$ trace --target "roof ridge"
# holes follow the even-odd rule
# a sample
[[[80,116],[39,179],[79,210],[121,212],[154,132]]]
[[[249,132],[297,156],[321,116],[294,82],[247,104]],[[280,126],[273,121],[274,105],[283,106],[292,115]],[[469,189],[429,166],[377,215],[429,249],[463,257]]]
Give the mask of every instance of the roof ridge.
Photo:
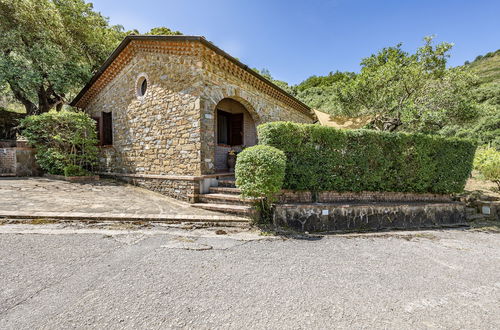
[[[218,47],[212,42],[208,41],[204,36],[172,35],[127,35],[98,70],[96,72],[90,80],[70,103],[71,106],[76,106],[80,100],[92,86],[113,62],[118,56],[127,46],[130,42],[135,40],[140,41],[156,40],[157,41],[198,41],[220,55],[227,59],[254,76],[272,87],[304,108],[308,110],[311,116],[315,117],[315,116],[311,108],[269,80],[253,70],[247,65]]]

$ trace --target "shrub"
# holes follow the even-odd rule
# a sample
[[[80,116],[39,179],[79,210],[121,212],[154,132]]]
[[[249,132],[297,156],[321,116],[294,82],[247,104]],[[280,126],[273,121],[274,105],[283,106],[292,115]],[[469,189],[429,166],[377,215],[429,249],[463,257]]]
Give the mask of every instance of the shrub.
[[[343,191],[383,191],[447,193],[461,192],[470,173],[476,145],[470,141],[457,138],[447,138],[417,134],[381,132],[370,130],[340,130],[329,127],[285,122],[264,123],[258,127],[259,140],[261,144],[275,147],[283,151],[287,157],[284,184],[285,189],[320,191],[326,190]]]
[[[258,145],[246,149],[239,153],[235,169],[236,182],[236,186],[240,188],[243,196],[253,198],[266,198],[270,200],[281,190],[285,173],[285,168],[286,158],[283,152],[273,147]]]
[[[498,151],[494,148],[480,148],[476,153],[474,161],[474,167],[481,175],[484,179],[489,180],[497,184],[499,191],[500,189],[500,151]]]
[[[22,134],[36,150],[36,159],[41,168],[50,174],[73,176],[78,175],[87,175],[97,161],[98,152],[95,128],[95,123],[87,114],[80,112],[60,111],[62,112],[51,112],[38,115],[29,116],[21,121]]]
[[[270,222],[272,213],[272,204],[275,199],[276,194],[281,190],[285,174],[286,158],[285,154],[281,151],[273,147],[258,145],[246,149],[238,154],[235,170],[236,182],[236,186],[241,189],[243,197],[255,198],[255,205],[260,212],[261,222]]]

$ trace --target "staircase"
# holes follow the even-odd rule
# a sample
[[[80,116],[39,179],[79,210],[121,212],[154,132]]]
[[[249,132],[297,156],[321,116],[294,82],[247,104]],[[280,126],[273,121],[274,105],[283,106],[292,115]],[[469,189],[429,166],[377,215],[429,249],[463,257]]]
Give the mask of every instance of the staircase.
[[[218,186],[210,187],[209,189],[209,193],[201,194],[199,197],[199,202],[191,205],[194,207],[200,208],[208,210],[234,214],[245,216],[251,216],[255,214],[255,210],[252,208],[253,200],[249,199],[244,199],[240,194],[240,189],[236,188],[235,183],[235,177],[224,177],[218,179]]]

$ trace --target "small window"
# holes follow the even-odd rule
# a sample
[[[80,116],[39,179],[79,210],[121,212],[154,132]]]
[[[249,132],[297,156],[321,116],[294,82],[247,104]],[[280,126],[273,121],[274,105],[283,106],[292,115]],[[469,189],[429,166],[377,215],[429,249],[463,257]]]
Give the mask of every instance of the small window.
[[[136,93],[137,97],[141,98],[145,96],[147,91],[148,85],[148,80],[147,75],[144,74],[140,74],[136,82]]]
[[[100,146],[109,146],[113,144],[112,121],[112,112],[101,112],[101,117],[92,117],[96,123],[96,129],[98,144]]]
[[[146,92],[147,88],[147,79],[146,80],[145,78],[141,84],[140,92],[141,96],[144,96]]]
[[[113,144],[112,123],[112,113],[110,112],[102,112],[101,129],[100,139],[101,145],[105,146],[108,145],[108,146]]]

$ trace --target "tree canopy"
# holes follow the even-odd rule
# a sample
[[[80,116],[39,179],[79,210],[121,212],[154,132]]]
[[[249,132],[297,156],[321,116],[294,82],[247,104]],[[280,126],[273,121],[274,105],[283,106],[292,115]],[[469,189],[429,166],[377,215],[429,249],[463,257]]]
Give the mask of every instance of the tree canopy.
[[[82,0],[0,0],[0,93],[11,93],[16,100],[24,105],[27,114],[37,114],[46,112],[53,108],[60,109],[68,100],[68,95],[76,93],[90,78],[123,38],[128,34],[140,34],[137,30],[124,32],[122,26],[109,24],[108,18],[93,10],[92,4]],[[156,27],[145,34],[165,34],[176,35],[181,33],[165,27]]]
[[[28,114],[42,113],[54,108],[61,108],[66,101],[66,94],[81,87],[90,77],[92,73],[106,58],[123,35],[120,26],[110,26],[107,19],[93,10],[92,5],[81,0],[0,0],[0,84],[8,85],[15,98],[24,105]]]
[[[380,130],[393,131],[399,129],[431,133],[439,130],[449,123],[461,123],[471,120],[477,116],[477,110],[470,91],[476,82],[473,74],[462,68],[446,68],[447,59],[452,45],[448,43],[433,45],[431,37],[426,37],[424,45],[413,54],[403,51],[401,44],[383,49],[377,53],[362,60],[360,73],[341,80],[332,86],[331,105],[336,113],[348,116],[372,116],[372,128]]]

